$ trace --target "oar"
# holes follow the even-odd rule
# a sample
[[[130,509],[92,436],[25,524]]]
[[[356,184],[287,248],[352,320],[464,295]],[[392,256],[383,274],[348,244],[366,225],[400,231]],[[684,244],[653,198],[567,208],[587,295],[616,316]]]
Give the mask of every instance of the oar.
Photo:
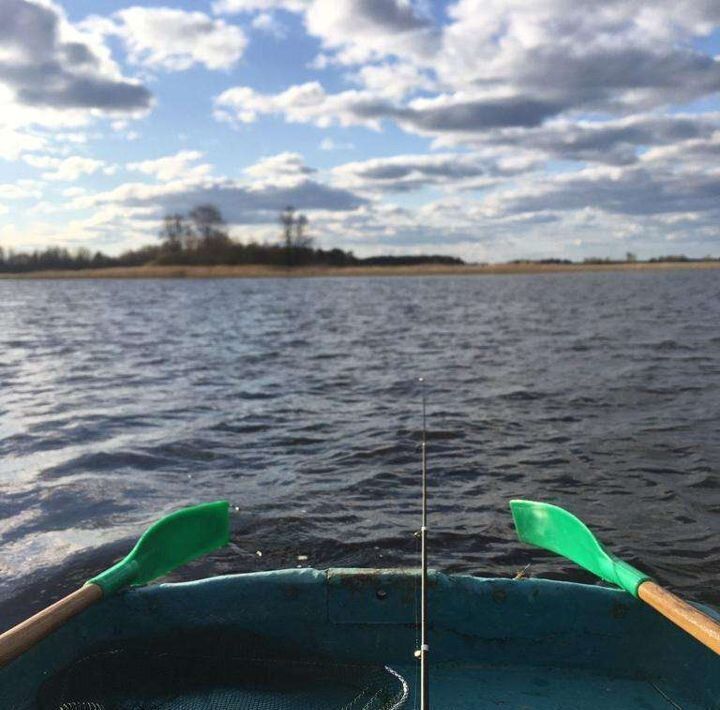
[[[146,530],[130,553],[121,561],[88,581],[83,587],[0,635],[0,668],[22,654],[74,616],[102,598],[109,596],[125,587],[145,584],[200,556],[225,545],[229,539],[229,507],[226,501],[218,501],[181,509],[159,520]]]
[[[716,653],[720,655],[720,623],[705,614],[652,581],[648,576],[606,551],[585,524],[566,510],[551,504],[521,500],[512,500],[510,505],[519,539],[524,542],[549,550],[567,558],[601,578],[620,587],[649,605]]]

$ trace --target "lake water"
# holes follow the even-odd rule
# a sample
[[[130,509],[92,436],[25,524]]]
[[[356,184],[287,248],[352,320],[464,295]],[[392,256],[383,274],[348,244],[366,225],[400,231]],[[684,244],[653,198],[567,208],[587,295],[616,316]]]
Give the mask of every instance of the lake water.
[[[231,547],[183,569],[173,579],[294,566],[392,566],[416,564],[420,497],[419,457],[420,395],[416,377],[427,378],[431,512],[431,567],[484,575],[512,575],[531,562],[531,575],[590,581],[590,576],[567,562],[516,542],[507,501],[516,496],[563,504],[582,517],[615,552],[691,599],[720,603],[720,271],[681,271],[476,277],[147,281],[0,281],[0,626],[7,626],[68,591],[124,554],[148,523],[177,507],[225,497],[235,506]]]

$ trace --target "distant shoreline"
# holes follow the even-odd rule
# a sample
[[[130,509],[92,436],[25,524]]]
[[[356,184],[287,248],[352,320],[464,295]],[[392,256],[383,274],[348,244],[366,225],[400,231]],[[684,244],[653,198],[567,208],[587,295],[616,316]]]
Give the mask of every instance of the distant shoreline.
[[[299,278],[344,277],[421,276],[471,276],[624,271],[664,271],[676,269],[720,269],[720,261],[697,261],[693,262],[678,262],[591,264],[537,264],[533,263],[474,265],[454,265],[432,264],[405,266],[364,266],[332,267],[310,266],[291,269],[261,265],[213,266],[146,266],[54,271],[37,271],[22,273],[0,273],[1,280],[102,279],[185,278]]]

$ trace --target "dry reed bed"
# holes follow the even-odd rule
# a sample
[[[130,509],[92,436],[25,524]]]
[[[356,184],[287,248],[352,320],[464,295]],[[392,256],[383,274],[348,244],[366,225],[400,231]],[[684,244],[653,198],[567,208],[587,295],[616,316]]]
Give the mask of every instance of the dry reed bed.
[[[58,271],[40,271],[14,274],[6,273],[0,274],[0,279],[103,279],[172,278],[271,278],[387,276],[430,276],[435,275],[474,276],[479,275],[564,273],[619,271],[661,271],[673,269],[720,269],[720,262],[716,261],[699,262],[625,263],[607,264],[525,264],[455,265],[374,266],[342,267],[300,267],[292,269],[260,265],[214,266],[150,266]]]

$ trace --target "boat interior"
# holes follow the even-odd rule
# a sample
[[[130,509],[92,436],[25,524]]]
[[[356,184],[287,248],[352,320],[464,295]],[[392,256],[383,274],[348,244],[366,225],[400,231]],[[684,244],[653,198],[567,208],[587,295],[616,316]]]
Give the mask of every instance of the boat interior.
[[[366,710],[418,707],[419,577],[417,570],[299,569],[221,577],[202,581],[137,588],[107,599],[68,624],[0,672],[1,707],[47,710],[120,710],[141,708],[270,710],[288,708]],[[429,610],[430,707],[446,710],[489,708],[521,708],[530,710],[586,708],[700,709],[719,708],[720,682],[715,655],[625,592],[603,587],[536,579],[508,580],[429,572]]]

